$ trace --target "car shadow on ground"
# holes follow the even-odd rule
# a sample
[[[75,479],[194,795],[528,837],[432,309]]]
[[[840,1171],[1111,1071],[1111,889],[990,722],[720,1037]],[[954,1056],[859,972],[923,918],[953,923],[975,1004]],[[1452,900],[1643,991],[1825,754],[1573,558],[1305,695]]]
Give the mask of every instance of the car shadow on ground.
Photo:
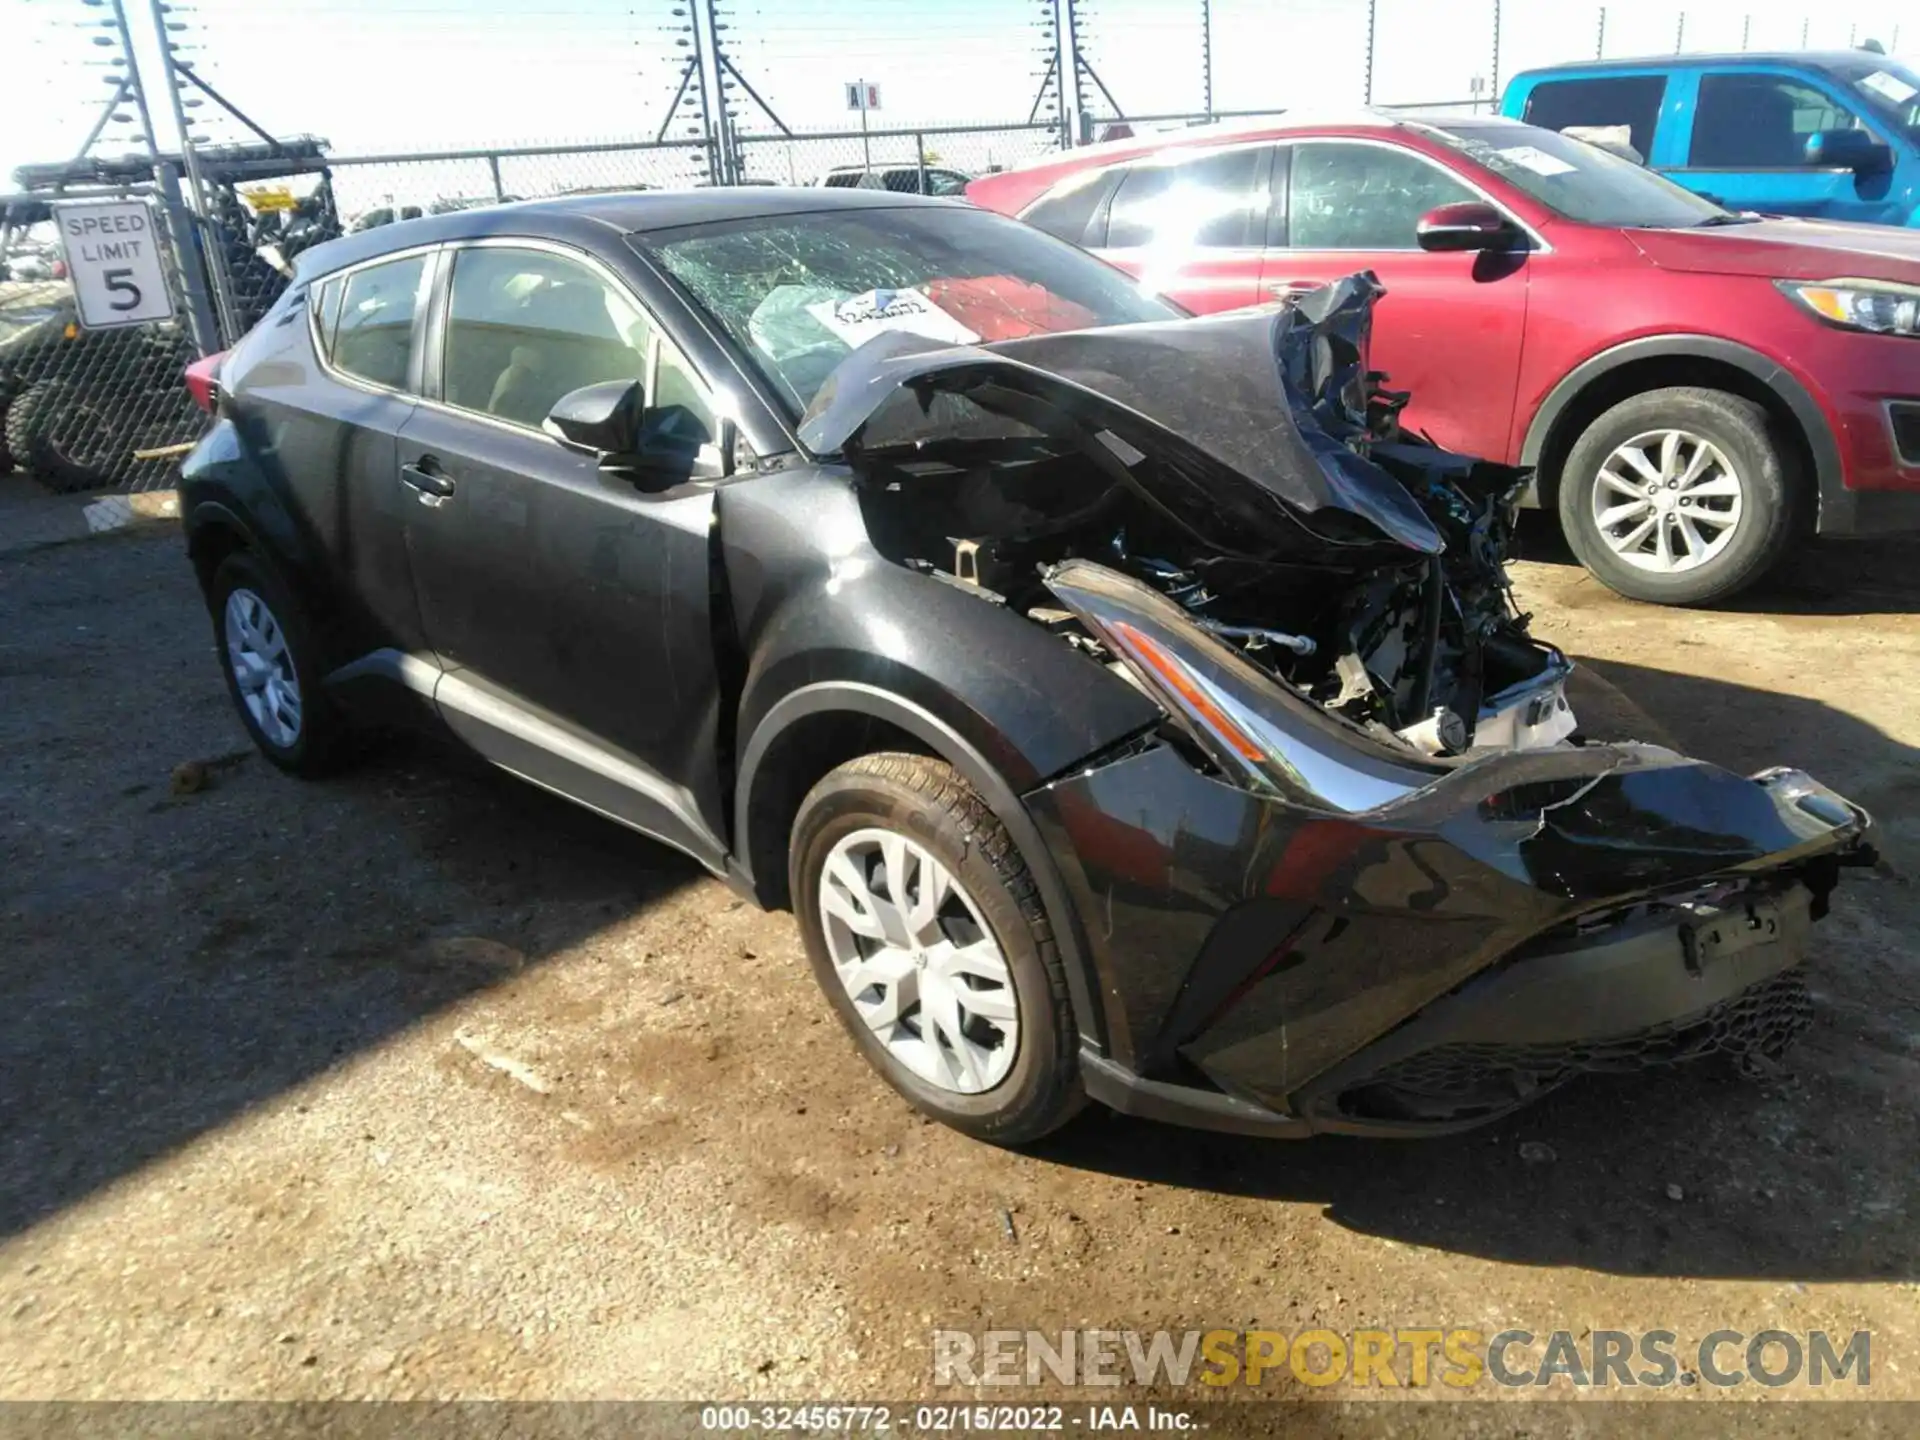
[[[1909,878],[1920,802],[1920,752],[1841,711],[1815,701],[1628,665],[1585,661],[1628,699],[1610,724],[1630,726],[1632,705],[1655,715],[1692,752],[1744,772],[1788,759],[1885,816],[1879,835],[1893,858],[1876,870],[1847,872],[1829,919],[1816,928],[1809,964],[1817,1019],[1773,1076],[1748,1081],[1717,1060],[1630,1076],[1584,1077],[1503,1122],[1466,1135],[1416,1142],[1332,1137],[1282,1143],[1187,1131],[1092,1110],[1036,1151],[1056,1165],[1252,1198],[1321,1205],[1331,1220],[1364,1234],[1512,1263],[1578,1267],[1623,1274],[1774,1278],[1784,1281],[1911,1280],[1920,1275],[1920,1210],[1912,1204],[1912,1157],[1920,1151],[1920,984],[1912,958],[1920,925],[1920,882]]]
[[[301,1085],[700,880],[706,872],[677,853],[446,748],[399,741],[347,776],[307,788],[250,757],[216,768],[205,793],[169,797],[165,782],[118,801],[164,833],[169,821],[197,810],[227,809],[202,860],[142,877],[94,854],[67,886],[39,884],[0,925],[19,945],[0,968],[8,1015],[0,1020],[0,1238],[17,1233]],[[297,831],[273,833],[275,805],[299,808]]]
[[[1901,536],[1834,540],[1815,540],[1803,545],[1758,585],[1712,608],[1728,613],[1844,616],[1920,613],[1920,537]],[[1536,511],[1522,514],[1515,558],[1576,570],[1580,567],[1554,519]]]

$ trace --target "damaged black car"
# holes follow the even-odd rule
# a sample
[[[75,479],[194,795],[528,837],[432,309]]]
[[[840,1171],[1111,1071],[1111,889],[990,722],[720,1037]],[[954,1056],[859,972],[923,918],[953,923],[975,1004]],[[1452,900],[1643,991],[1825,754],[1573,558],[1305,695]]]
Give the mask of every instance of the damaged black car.
[[[497,765],[685,852],[762,905],[793,910],[826,1000],[879,1074],[931,1116],[1001,1144],[1040,1137],[1092,1098],[1127,1112],[1253,1134],[1436,1134],[1493,1120],[1580,1075],[1719,1055],[1752,1066],[1780,1053],[1809,1019],[1802,959],[1844,868],[1871,860],[1868,816],[1796,769],[1741,776],[1652,745],[1588,742],[1567,702],[1568,659],[1530,634],[1504,569],[1524,472],[1439,450],[1397,423],[1404,400],[1367,367],[1376,282],[1361,274],[1283,307],[1192,319],[1070,245],[966,205],[872,192],[751,190],[571,197],[407,221],[312,249],[277,306],[231,354],[196,377],[216,419],[184,469],[183,516],[230,692],[257,747],[288,772],[317,777],[359,752],[354,733],[399,723],[447,732]]]

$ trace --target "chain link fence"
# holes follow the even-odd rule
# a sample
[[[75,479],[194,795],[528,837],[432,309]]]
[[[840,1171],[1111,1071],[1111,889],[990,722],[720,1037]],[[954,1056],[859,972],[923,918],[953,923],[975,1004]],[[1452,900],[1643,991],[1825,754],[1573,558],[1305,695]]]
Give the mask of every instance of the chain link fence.
[[[186,298],[175,289],[171,296],[174,319],[105,329],[83,327],[47,200],[18,196],[2,202],[5,218],[0,228],[0,332],[0,471],[21,467],[57,491],[143,490],[172,484],[174,458],[165,451],[198,435],[203,420],[181,383],[182,371],[200,353],[185,322]],[[154,233],[165,234],[164,208],[147,188],[121,186],[110,190],[69,192],[60,198],[73,201],[134,200],[148,206]],[[167,285],[177,286],[177,268],[167,266]]]

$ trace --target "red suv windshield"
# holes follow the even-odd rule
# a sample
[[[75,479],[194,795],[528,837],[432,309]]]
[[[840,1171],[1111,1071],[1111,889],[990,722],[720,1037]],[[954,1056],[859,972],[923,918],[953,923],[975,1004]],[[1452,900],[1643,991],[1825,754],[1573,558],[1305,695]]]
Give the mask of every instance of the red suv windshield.
[[[1637,228],[1682,228],[1727,223],[1736,218],[1718,205],[1626,159],[1557,132],[1534,127],[1459,125],[1433,131],[1437,138],[1565,218],[1588,224]]]

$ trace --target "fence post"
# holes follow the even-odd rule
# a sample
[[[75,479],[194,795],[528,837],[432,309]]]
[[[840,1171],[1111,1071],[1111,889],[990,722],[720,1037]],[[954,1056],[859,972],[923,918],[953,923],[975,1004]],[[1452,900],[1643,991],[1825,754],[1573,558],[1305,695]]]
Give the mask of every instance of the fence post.
[[[503,185],[500,164],[498,155],[490,154],[486,157],[496,201],[504,202],[506,197]]]
[[[1202,33],[1203,109],[1208,119],[1212,118],[1214,107],[1211,10],[1211,0],[1200,0]],[[1371,72],[1371,10],[1374,0],[1369,0],[1370,11],[1369,76]],[[1369,100],[1371,94],[1369,78]]]
[[[187,313],[188,326],[198,353],[204,358],[224,348],[210,295],[199,231],[183,198],[178,173],[171,163],[162,162],[155,165],[155,176],[175,261],[177,279]]]
[[[914,135],[914,141],[916,148],[916,158],[918,193],[924,196],[929,193],[926,166],[926,154],[924,133],[916,131]]]
[[[173,47],[168,32],[162,0],[151,0],[152,21],[158,40],[159,62],[181,148],[188,188],[192,195],[196,229],[202,257],[211,260],[206,273],[223,341],[238,341],[244,329],[231,290],[224,244],[219,242],[218,227],[202,178],[181,95],[181,79],[175,67]],[[219,254],[209,257],[205,253],[217,247]]]

